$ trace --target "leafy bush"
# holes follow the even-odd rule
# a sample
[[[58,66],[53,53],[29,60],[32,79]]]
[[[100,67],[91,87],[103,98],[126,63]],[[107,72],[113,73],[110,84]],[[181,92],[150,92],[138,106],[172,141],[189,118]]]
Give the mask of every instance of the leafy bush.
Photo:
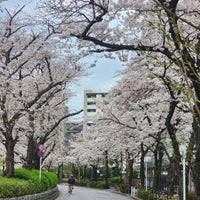
[[[43,186],[43,190],[48,190],[56,187],[58,182],[58,179],[56,174],[52,172],[50,172],[42,171],[41,174],[41,181]],[[39,170],[33,169],[32,171],[38,178],[39,176]]]
[[[97,182],[93,181],[90,181],[89,183],[89,187],[96,188]]]
[[[30,181],[22,180],[15,178],[6,178],[0,177],[0,198],[7,198],[15,196],[15,197],[27,195],[35,193],[35,188],[34,184]]]
[[[143,189],[139,189],[138,192],[138,197],[142,199],[143,200],[154,200],[154,195],[150,192]]]
[[[103,181],[98,181],[94,182],[96,181],[92,181],[88,183],[89,187],[95,188],[108,189],[109,188],[109,184]]]
[[[33,194],[48,190],[56,187],[58,180],[57,176],[55,173],[42,171],[41,181],[40,182],[39,175],[39,170],[29,170],[21,168],[17,168],[19,169],[15,169],[15,175],[14,173],[15,178],[9,178],[1,177],[0,175],[0,198],[4,198],[15,197]]]
[[[87,186],[88,184],[88,182],[83,180],[78,181],[78,179],[75,183],[75,185],[82,186]]]
[[[195,200],[195,192],[188,192],[187,199],[190,200]]]
[[[17,168],[19,169],[15,169],[15,174],[13,175],[17,178],[26,180],[30,180],[34,185],[36,193],[38,193],[44,191],[43,188],[43,184],[39,179],[39,174],[37,175],[34,171],[21,168]]]
[[[46,172],[42,171],[41,176],[41,180],[40,182],[39,175],[39,170],[29,170],[21,168],[17,168],[19,169],[15,169],[15,177],[26,180],[30,180],[34,185],[36,193],[37,193],[48,190],[52,188],[56,187],[57,183],[58,183],[58,179],[55,173],[50,172]]]
[[[125,184],[120,184],[120,192],[125,193],[129,193],[129,185]]]
[[[109,179],[111,183],[120,183],[120,176],[117,176],[113,177]]]
[[[43,175],[47,177],[49,181],[49,188],[51,189],[56,187],[58,183],[58,178],[56,174],[52,172],[48,172],[42,171],[42,177]]]
[[[96,185],[96,188],[107,189],[109,188],[109,184],[105,182],[100,182],[98,181]]]

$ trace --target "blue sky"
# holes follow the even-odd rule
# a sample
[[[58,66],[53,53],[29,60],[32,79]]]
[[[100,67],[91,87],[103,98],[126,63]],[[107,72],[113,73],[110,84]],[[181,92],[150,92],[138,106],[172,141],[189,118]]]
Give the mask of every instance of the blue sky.
[[[92,74],[90,76],[84,77],[80,80],[79,86],[76,86],[76,85],[72,87],[73,92],[75,92],[76,96],[70,100],[69,105],[69,109],[72,111],[78,110],[83,108],[83,96],[84,90],[93,90],[99,92],[108,92],[111,88],[116,82],[119,78],[118,75],[116,78],[117,70],[122,69],[122,67],[121,63],[117,60],[113,60],[102,58],[102,59],[98,61],[96,67],[95,67],[88,69],[88,72]]]
[[[79,85],[75,85],[71,87],[72,91],[76,94],[75,95],[69,102],[68,106],[70,111],[77,111],[81,109],[83,109],[83,98],[84,90],[93,90],[99,92],[108,92],[111,88],[116,82],[119,78],[115,77],[116,73],[117,70],[122,69],[122,64],[117,60],[112,60],[104,58],[100,59],[99,58],[96,66],[97,67],[95,67],[88,69],[88,73],[92,74],[86,77],[85,77],[80,80]],[[16,6],[21,7],[22,5],[26,5],[25,9],[30,15],[33,11],[34,13],[34,8],[33,4],[38,1],[36,0],[9,0],[4,2],[0,5],[6,6],[9,9],[14,9]],[[82,118],[81,114],[78,118]],[[84,61],[87,62],[87,60]]]

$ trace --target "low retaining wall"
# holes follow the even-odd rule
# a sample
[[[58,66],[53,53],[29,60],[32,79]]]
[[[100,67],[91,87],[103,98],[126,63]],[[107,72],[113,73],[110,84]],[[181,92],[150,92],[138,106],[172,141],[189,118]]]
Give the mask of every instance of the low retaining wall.
[[[0,198],[0,200],[54,200],[59,196],[59,192],[57,187],[51,190],[40,193],[35,194],[31,195],[23,196],[19,197],[5,198]]]

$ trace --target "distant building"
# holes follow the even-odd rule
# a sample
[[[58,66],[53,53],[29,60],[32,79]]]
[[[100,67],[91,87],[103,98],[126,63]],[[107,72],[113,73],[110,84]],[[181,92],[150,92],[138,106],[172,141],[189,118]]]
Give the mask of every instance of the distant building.
[[[83,131],[83,127],[82,123],[80,123],[68,122],[66,125],[66,130],[65,139],[64,144],[65,142],[65,147],[66,149],[64,150],[69,150],[70,148],[70,141],[72,141],[76,140],[78,134],[81,133],[82,129]]]
[[[93,123],[94,117],[95,117],[101,113],[101,110],[97,107],[96,103],[97,101],[101,101],[106,95],[108,93],[102,92],[97,92],[90,90],[85,90],[84,93],[84,109],[83,118],[84,122],[83,125],[83,129],[87,127],[87,126],[91,126]]]
[[[66,135],[71,135],[79,133],[82,131],[82,123],[79,123],[69,122],[65,125],[67,126],[67,131]]]

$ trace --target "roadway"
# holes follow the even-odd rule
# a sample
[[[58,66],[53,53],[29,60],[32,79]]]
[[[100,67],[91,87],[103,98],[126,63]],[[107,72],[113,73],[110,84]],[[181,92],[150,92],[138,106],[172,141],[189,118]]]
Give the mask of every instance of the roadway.
[[[58,187],[60,194],[60,196],[55,200],[133,200],[132,198],[127,195],[124,195],[118,194],[109,189],[108,190],[96,189],[75,186],[72,194],[69,194],[68,192],[68,188],[67,184],[59,184]]]

